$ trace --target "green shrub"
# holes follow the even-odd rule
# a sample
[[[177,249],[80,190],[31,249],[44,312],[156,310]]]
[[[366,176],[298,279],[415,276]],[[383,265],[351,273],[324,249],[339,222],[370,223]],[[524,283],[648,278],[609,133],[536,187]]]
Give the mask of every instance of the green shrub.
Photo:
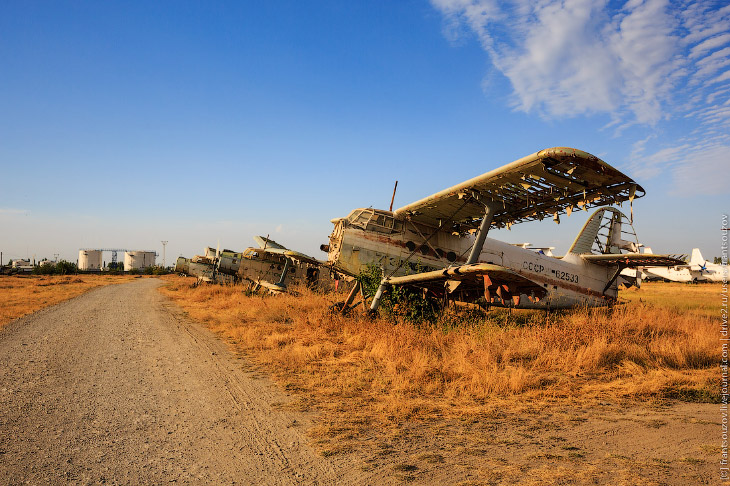
[[[379,311],[383,315],[392,319],[402,318],[410,322],[417,324],[421,322],[435,322],[439,314],[439,305],[435,300],[426,296],[420,290],[403,287],[388,286],[385,291],[381,300]],[[361,283],[366,298],[373,298],[382,280],[382,271],[378,266],[370,264],[355,278]],[[416,266],[416,273],[421,271],[420,266]]]

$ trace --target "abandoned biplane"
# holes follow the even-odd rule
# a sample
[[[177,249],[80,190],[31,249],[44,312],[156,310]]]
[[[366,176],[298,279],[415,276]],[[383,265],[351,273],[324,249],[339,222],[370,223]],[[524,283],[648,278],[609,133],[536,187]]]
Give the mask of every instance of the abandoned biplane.
[[[290,250],[274,241],[261,236],[257,236],[253,239],[259,244],[258,248],[247,248],[243,253],[241,261],[237,274],[240,279],[249,281],[253,290],[265,289],[271,293],[284,293],[293,282],[301,282],[310,287],[315,287],[323,289],[337,288],[340,280],[345,279],[350,279],[345,272],[332,272],[327,263],[296,251]]]
[[[218,248],[206,247],[203,255],[196,255],[189,259],[179,256],[176,262],[175,271],[179,273],[192,276],[197,277],[198,283],[202,282],[213,283],[235,283],[236,279],[236,275],[242,254],[225,249],[221,252]]]
[[[492,306],[527,308],[561,308],[579,305],[598,306],[615,302],[617,295],[616,278],[623,269],[640,266],[676,265],[680,261],[668,255],[647,255],[638,253],[638,243],[623,239],[626,218],[618,209],[606,207],[598,210],[591,216],[566,254],[560,259],[486,237],[490,227],[504,228],[520,222],[550,218],[559,223],[560,214],[570,215],[572,211],[623,203],[644,195],[644,191],[636,182],[593,155],[576,149],[559,147],[543,150],[396,210],[355,209],[345,218],[333,219],[334,228],[327,245],[321,245],[334,269],[357,275],[369,264],[382,268],[383,279],[371,303],[371,310],[377,309],[383,293],[390,285],[418,288],[434,298]]]

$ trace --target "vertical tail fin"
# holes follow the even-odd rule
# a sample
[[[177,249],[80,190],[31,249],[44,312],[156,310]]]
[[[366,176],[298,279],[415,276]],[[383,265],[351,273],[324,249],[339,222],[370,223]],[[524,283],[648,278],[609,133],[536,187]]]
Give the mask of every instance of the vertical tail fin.
[[[638,252],[639,246],[637,242],[627,240],[622,237],[626,235],[636,237],[633,227],[626,216],[617,209],[610,207],[600,209],[593,213],[585,224],[569,249],[569,253],[580,254],[598,253],[603,254],[621,254],[623,249],[633,253]]]
[[[585,254],[590,253],[599,232],[605,211],[605,209],[599,209],[598,211],[594,212],[585,224],[579,233],[568,251],[575,254]]]
[[[705,259],[703,258],[699,248],[693,248],[689,264],[692,265],[704,265],[705,263]]]

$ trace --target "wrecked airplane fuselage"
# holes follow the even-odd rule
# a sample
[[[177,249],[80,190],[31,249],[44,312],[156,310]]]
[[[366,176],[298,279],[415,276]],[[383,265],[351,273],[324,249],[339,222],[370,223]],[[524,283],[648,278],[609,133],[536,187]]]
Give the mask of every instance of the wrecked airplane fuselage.
[[[325,266],[296,252],[278,249],[249,248],[244,251],[237,275],[239,279],[248,281],[255,285],[261,286],[274,293],[283,292],[294,283],[302,283],[308,286],[327,290],[338,286],[335,282],[342,277],[332,272]]]
[[[329,245],[323,245],[321,249],[328,252],[328,261],[336,268],[357,275],[368,265],[375,265],[382,268],[386,274],[398,276],[419,272],[430,271],[465,262],[465,256],[474,240],[443,232],[439,232],[429,238],[423,235],[433,235],[433,229],[408,221],[395,218],[392,212],[368,208],[361,208],[352,211],[347,217],[331,220],[335,227],[329,238]]]

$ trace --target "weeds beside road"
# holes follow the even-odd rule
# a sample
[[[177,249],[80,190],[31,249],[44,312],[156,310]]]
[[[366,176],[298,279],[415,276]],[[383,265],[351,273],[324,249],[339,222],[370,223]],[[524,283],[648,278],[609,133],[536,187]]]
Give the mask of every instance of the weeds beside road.
[[[129,281],[132,277],[122,275],[118,276],[96,275],[85,274],[84,275],[44,276],[0,276],[0,327],[15,319],[49,306],[54,305],[82,294],[91,289],[101,286]]]
[[[275,297],[245,296],[240,287],[208,285],[192,288],[190,279],[168,277],[168,286],[162,289],[195,319],[204,322],[256,362],[266,366],[285,388],[296,391],[302,401],[346,417],[348,426],[338,422],[330,425],[345,432],[361,424],[421,416],[459,415],[475,410],[486,411],[513,397],[532,404],[563,399],[578,403],[631,398],[658,400],[670,398],[704,402],[717,400],[716,365],[721,357],[713,315],[721,302],[715,295],[716,285],[680,286],[669,284],[646,284],[639,292],[627,291],[629,302],[611,309],[599,308],[546,313],[534,311],[446,314],[435,324],[417,325],[355,315],[346,317],[328,310],[337,297],[300,289],[298,296],[284,295]]]

